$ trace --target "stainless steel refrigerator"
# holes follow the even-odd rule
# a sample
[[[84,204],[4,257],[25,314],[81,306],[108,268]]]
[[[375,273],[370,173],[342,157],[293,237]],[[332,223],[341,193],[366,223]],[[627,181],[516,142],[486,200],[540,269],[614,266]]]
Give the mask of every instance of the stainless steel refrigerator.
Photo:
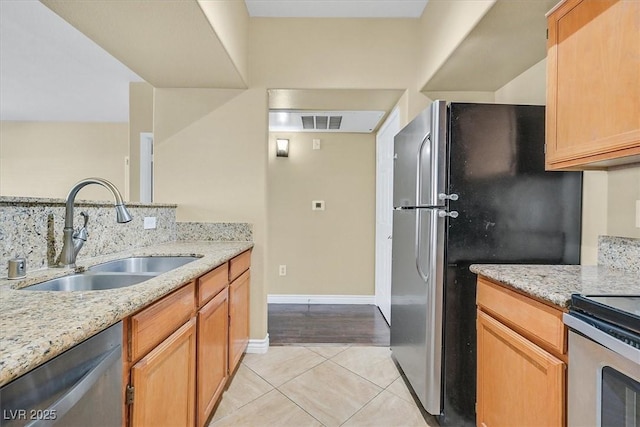
[[[495,104],[449,103],[436,101],[397,134],[394,140],[394,156],[391,327],[391,347],[393,356],[423,407],[443,425],[475,425],[476,363],[476,338],[475,275],[469,271],[469,264],[477,263],[578,264],[580,248],[582,176],[580,172],[544,172],[544,107]]]

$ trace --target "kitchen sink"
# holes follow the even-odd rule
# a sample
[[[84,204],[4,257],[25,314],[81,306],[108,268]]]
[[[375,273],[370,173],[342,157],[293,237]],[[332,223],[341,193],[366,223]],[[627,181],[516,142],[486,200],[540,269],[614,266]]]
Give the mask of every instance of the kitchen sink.
[[[200,258],[192,256],[147,256],[143,257],[134,257],[119,259],[89,267],[86,272],[62,277],[19,289],[34,291],[85,291],[114,289],[126,287],[143,282],[161,274],[182,266]]]
[[[20,289],[30,291],[81,291],[104,290],[127,287],[150,279],[158,275],[155,273],[131,273],[127,274],[119,273],[81,273],[58,278]]]
[[[199,259],[198,257],[190,256],[147,256],[143,257],[132,257],[115,260],[89,267],[87,271],[96,272],[115,272],[138,273],[164,273]]]

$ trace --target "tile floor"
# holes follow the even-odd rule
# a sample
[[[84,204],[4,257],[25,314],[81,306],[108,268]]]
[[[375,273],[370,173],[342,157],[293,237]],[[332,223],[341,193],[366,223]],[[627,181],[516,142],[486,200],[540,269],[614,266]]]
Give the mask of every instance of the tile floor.
[[[418,408],[391,358],[389,347],[326,345],[310,345],[306,346],[271,346],[266,354],[246,354],[243,360],[218,406],[209,427],[235,426],[274,426],[293,427],[316,426],[367,426],[388,427],[439,426],[435,419]]]

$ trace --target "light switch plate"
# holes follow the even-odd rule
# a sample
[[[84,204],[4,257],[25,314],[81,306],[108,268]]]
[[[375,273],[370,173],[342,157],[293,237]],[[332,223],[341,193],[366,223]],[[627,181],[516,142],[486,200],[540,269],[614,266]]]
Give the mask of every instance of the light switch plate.
[[[325,202],[322,200],[314,200],[316,201],[312,201],[312,210],[319,210],[324,211],[325,209]]]
[[[313,139],[313,150],[320,150],[321,148],[321,140],[319,139]]]
[[[636,200],[635,222],[635,226],[638,228],[640,228],[640,200]]]
[[[156,217],[144,217],[144,229],[156,229]]]

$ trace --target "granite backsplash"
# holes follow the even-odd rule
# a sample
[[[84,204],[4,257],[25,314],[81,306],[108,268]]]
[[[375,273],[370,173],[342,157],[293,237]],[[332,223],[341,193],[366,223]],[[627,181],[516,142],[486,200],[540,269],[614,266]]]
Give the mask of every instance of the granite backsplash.
[[[116,223],[113,202],[101,201],[85,201],[79,200],[75,202],[74,217],[74,224],[76,228],[83,222],[79,212],[85,212],[89,215],[88,230],[89,237],[78,255],[78,260],[158,244],[180,240],[237,241],[252,241],[252,229],[250,224],[242,223],[176,223],[176,205],[166,204],[154,204],[126,203],[133,221],[123,224]],[[62,231],[64,227],[65,199],[53,199],[13,197],[0,197],[0,277],[6,276],[8,260],[17,257],[25,257],[27,262],[27,271],[39,270],[53,265],[62,248]],[[145,230],[143,226],[144,217],[156,217],[156,228]]]
[[[610,236],[599,236],[598,241],[598,265],[602,265],[614,269],[627,271],[633,273],[640,273],[640,239]]]

